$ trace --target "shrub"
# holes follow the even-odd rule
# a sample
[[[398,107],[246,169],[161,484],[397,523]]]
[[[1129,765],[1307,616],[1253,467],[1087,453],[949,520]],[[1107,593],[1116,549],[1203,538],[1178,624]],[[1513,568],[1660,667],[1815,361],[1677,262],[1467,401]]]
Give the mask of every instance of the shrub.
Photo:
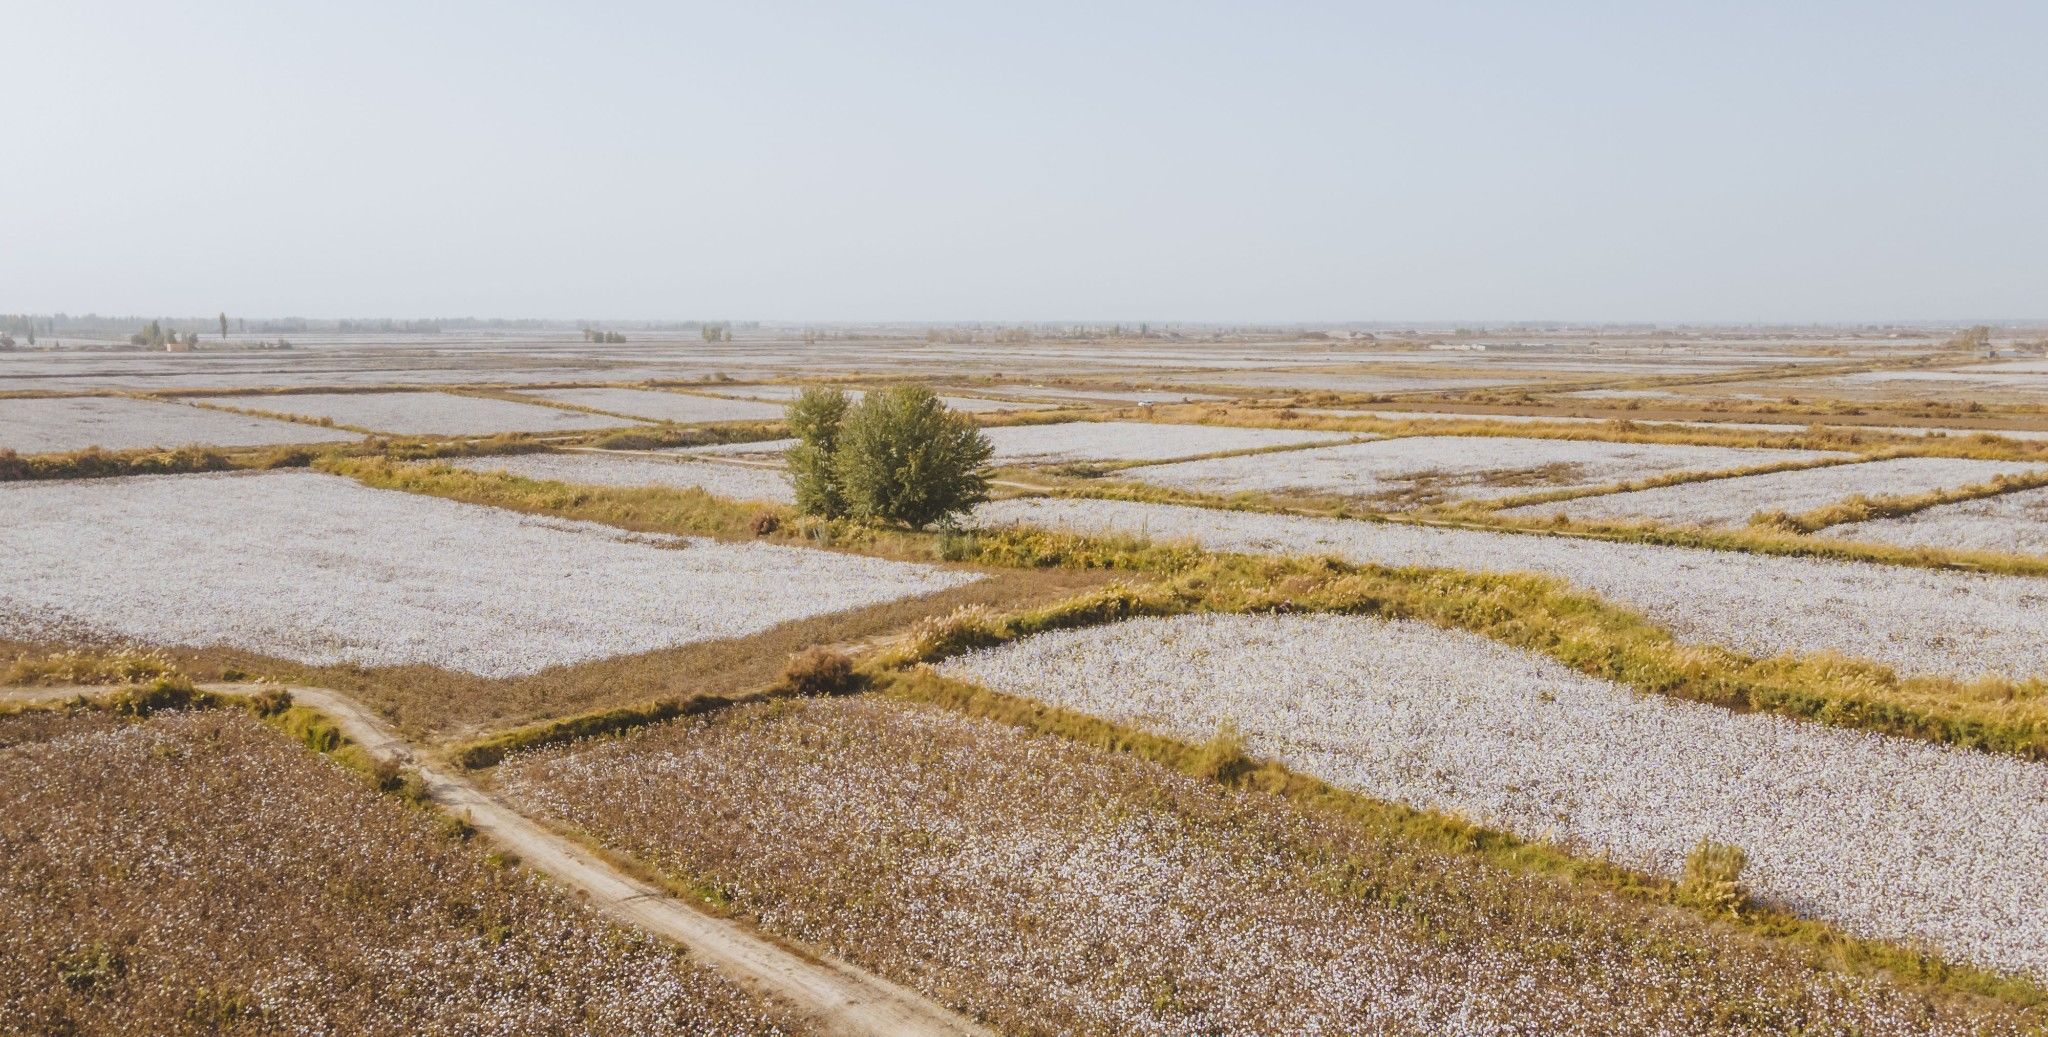
[[[944,616],[925,616],[916,621],[905,636],[904,650],[908,658],[919,661],[932,661],[1000,642],[1001,617],[986,605],[965,605]]]
[[[109,699],[107,709],[119,715],[145,717],[160,710],[179,710],[192,708],[204,701],[204,697],[184,677],[172,675],[159,678],[145,686],[124,689]]]
[[[812,386],[805,389],[786,409],[786,421],[791,434],[800,442],[788,452],[787,462],[797,505],[800,511],[829,518],[841,517],[847,510],[834,463],[839,434],[849,407],[848,397],[840,389]]]
[[[1252,769],[1254,765],[1247,755],[1245,740],[1234,724],[1227,721],[1220,725],[1214,735],[1196,749],[1187,769],[1196,776],[1229,784]]]
[[[851,658],[843,652],[821,647],[811,647],[793,656],[785,670],[782,680],[797,694],[809,696],[838,694],[855,690],[856,681]]]
[[[987,499],[988,485],[983,469],[994,449],[970,417],[950,411],[928,387],[907,385],[870,392],[848,411],[833,454],[833,467],[848,514],[858,519],[887,521],[920,528],[969,510]]]
[[[289,691],[277,688],[265,690],[248,698],[245,703],[247,709],[254,715],[260,718],[277,717],[293,706],[293,700]]]
[[[1739,881],[1741,873],[1746,865],[1746,854],[1737,846],[1717,842],[1704,837],[1687,857],[1679,889],[1679,897],[1682,902],[1713,912],[1736,913],[1747,903],[1748,898]]]
[[[753,536],[760,537],[771,535],[780,528],[780,518],[774,513],[766,510],[756,512],[749,521],[748,527]]]

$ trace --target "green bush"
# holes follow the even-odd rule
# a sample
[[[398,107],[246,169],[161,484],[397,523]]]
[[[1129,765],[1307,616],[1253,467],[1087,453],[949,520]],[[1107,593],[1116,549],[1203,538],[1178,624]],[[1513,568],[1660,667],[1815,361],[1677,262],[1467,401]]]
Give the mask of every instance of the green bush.
[[[809,515],[890,522],[921,528],[968,510],[987,499],[987,482],[983,470],[993,449],[972,420],[949,410],[928,387],[907,385],[869,392],[858,404],[850,404],[844,391],[821,387],[809,387],[787,408],[786,423],[799,442],[787,455],[798,510]]]
[[[833,467],[848,514],[856,519],[885,521],[921,528],[967,511],[988,498],[988,483],[983,470],[992,453],[992,446],[971,418],[950,411],[928,387],[906,385],[870,392],[847,412],[833,452]]]
[[[792,435],[800,442],[788,452],[787,462],[797,506],[804,513],[837,519],[846,513],[845,501],[834,464],[839,434],[850,406],[848,396],[840,389],[813,386],[806,388],[786,409],[786,422]]]

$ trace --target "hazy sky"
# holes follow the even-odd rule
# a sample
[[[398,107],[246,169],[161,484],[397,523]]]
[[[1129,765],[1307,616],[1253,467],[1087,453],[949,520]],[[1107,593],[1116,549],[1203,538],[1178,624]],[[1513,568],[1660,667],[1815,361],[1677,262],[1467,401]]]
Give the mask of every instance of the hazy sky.
[[[876,3],[140,2],[0,0],[0,311],[785,319],[1418,320],[1439,319],[1856,320],[2048,317],[2048,2],[1809,3]]]

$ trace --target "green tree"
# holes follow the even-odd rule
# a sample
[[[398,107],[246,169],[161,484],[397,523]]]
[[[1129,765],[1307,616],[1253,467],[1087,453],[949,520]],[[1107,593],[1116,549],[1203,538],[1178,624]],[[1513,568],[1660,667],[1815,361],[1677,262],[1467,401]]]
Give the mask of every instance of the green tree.
[[[835,519],[846,513],[844,497],[840,490],[834,459],[841,427],[849,406],[848,396],[840,389],[812,386],[807,388],[786,408],[786,421],[791,432],[800,442],[788,452],[788,466],[798,509],[806,513]]]
[[[950,411],[928,387],[904,385],[869,392],[847,411],[832,451],[833,470],[848,514],[854,518],[898,522],[917,529],[969,510],[987,499],[988,483],[983,470],[994,448],[970,417]]]

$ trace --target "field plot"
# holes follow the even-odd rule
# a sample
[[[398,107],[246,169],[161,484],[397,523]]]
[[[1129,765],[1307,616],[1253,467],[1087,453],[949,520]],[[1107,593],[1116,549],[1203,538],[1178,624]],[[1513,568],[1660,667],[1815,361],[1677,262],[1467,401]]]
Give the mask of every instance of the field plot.
[[[193,445],[236,447],[313,444],[348,441],[362,438],[356,433],[259,417],[225,413],[191,406],[118,397],[0,399],[0,448],[26,454],[67,452],[96,446],[109,451]]]
[[[783,1032],[767,1006],[655,941],[612,925],[531,877],[487,863],[480,850],[439,833],[432,817],[372,792],[366,783],[241,714],[198,712],[126,722],[93,715],[0,717],[0,961],[0,1033],[125,1035],[319,1033],[403,1037],[416,1034],[743,1034]]]
[[[620,388],[582,388],[538,391],[527,394],[541,399],[662,422],[691,423],[734,421],[779,421],[784,415],[784,407],[753,400],[737,400],[675,392]]]
[[[1209,616],[1149,619],[1047,634],[957,659],[943,670],[995,689],[1201,742],[1225,722],[1242,731],[1252,752],[1345,787],[1424,809],[1455,811],[1532,838],[1554,838],[1649,872],[1679,878],[1687,854],[1704,838],[1737,845],[1749,855],[1746,884],[1765,898],[1863,935],[1938,946],[1953,957],[2048,979],[2048,888],[2040,880],[2040,863],[2048,860],[2048,765],[1645,695],[1464,632],[1361,616]]]
[[[467,470],[500,472],[532,479],[587,485],[620,486],[661,486],[701,489],[714,495],[733,499],[793,503],[794,497],[788,477],[779,470],[679,458],[675,460],[588,453],[550,453],[477,457],[446,462],[453,467]]]
[[[1271,392],[1297,391],[1308,392],[1318,391],[1381,394],[1480,388],[1527,380],[1510,374],[1499,377],[1409,376],[1371,372],[1285,371],[1246,371],[1218,370],[1148,376],[1148,380],[1180,384],[1241,388]]]
[[[1971,678],[1989,673],[2020,678],[2048,673],[2048,579],[1990,575],[1866,563],[1783,557],[1559,537],[1275,515],[1106,500],[1014,499],[983,505],[975,516],[984,525],[1029,524],[1087,532],[1118,532],[1164,541],[1193,540],[1213,550],[1287,554],[1335,555],[1360,563],[1549,575],[1643,613],[1688,641],[1722,644],[1755,655],[1831,651],[1880,662],[1905,673]]]
[[[983,430],[995,448],[993,458],[996,463],[1057,463],[1130,460],[1166,460],[1227,451],[1345,441],[1360,438],[1360,434],[1219,426],[1112,421],[995,427]]]
[[[1337,495],[1384,505],[1404,506],[1454,500],[1485,500],[1562,487],[1592,486],[1683,471],[1710,471],[1814,460],[1835,455],[1806,451],[1500,437],[1415,436],[1292,451],[1283,458],[1250,455],[1141,467],[1124,474],[1155,485],[1212,493],[1289,492]]]
[[[1086,389],[1022,385],[999,385],[987,387],[986,391],[1006,395],[1057,400],[1069,400],[1084,404],[1093,403],[1150,404],[1193,402],[1224,400],[1230,398],[1216,394],[1183,392],[1168,390],[1136,390]]]
[[[511,799],[722,896],[771,931],[803,940],[987,1017],[1003,1032],[1036,1034],[1343,1033],[1531,1034],[1788,1032],[1823,1022],[1868,1034],[2007,1031],[2016,1023],[1996,1007],[1975,1018],[1883,985],[1818,974],[1773,945],[1424,846],[1405,837],[1335,820],[1259,793],[1234,793],[1141,760],[913,704],[856,697],[750,706],[512,758],[497,773]]]
[[[1509,509],[1504,514],[1524,516],[1563,514],[1577,519],[1650,520],[1673,525],[1740,526],[1758,512],[1777,511],[1795,514],[1837,503],[1853,496],[1910,495],[1988,482],[1998,477],[2040,472],[2041,465],[1951,458],[1910,457],[1674,485]]]
[[[939,400],[950,409],[967,413],[1049,409],[1056,405],[1042,403],[960,396],[941,396]],[[730,387],[717,387],[709,390],[725,396],[764,401],[792,401],[801,393],[806,386],[777,384]],[[861,389],[843,389],[849,398],[856,401],[866,394]],[[779,407],[776,417],[782,416]]]
[[[488,435],[507,432],[583,431],[635,424],[626,420],[549,407],[438,392],[377,392],[369,393],[322,393],[213,397],[207,401],[227,406],[297,415],[395,435]]]
[[[2048,487],[1941,505],[1907,515],[1828,527],[1822,534],[1832,538],[1876,541],[1906,546],[2040,555],[2048,553]]]
[[[227,645],[307,663],[379,666],[420,663],[491,677],[525,674],[559,665],[755,633],[789,621],[940,591],[976,580],[975,574],[799,548],[642,534],[365,487],[345,478],[300,472],[146,478],[0,485],[0,566],[10,577],[0,588],[0,638],[119,640],[172,645]]]

